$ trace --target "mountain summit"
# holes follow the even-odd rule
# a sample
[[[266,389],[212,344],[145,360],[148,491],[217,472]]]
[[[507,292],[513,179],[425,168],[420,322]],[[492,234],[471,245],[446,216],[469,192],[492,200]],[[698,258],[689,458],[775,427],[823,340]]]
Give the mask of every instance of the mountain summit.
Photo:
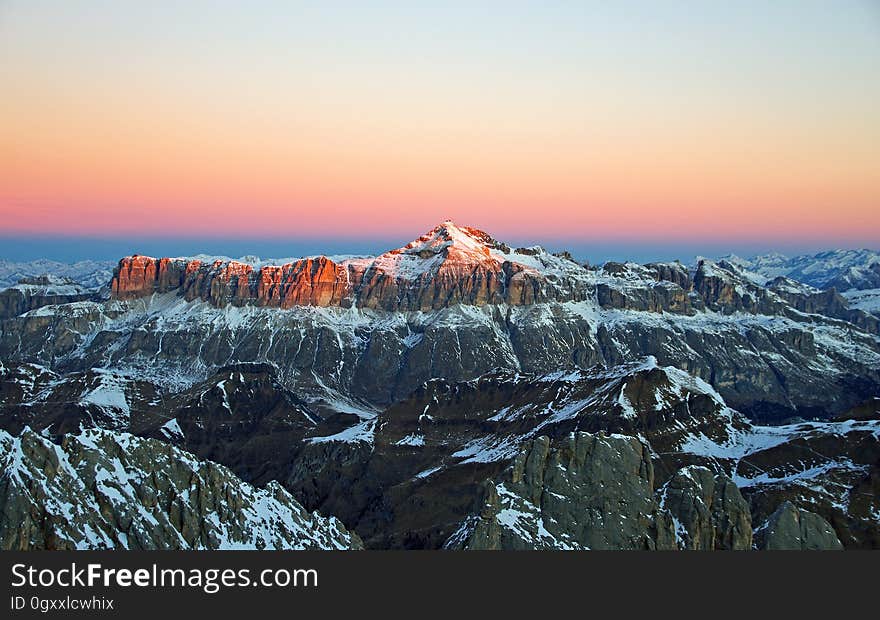
[[[419,281],[423,282],[437,278],[458,278],[498,279],[503,277],[504,264],[509,263],[515,272],[529,269],[511,255],[509,247],[497,241],[487,233],[475,228],[457,225],[452,220],[446,220],[421,236],[402,247],[391,250],[374,258],[348,260],[342,263],[357,271],[362,270],[373,273],[380,272],[406,286],[407,282]],[[539,276],[538,272],[532,268],[533,276]]]
[[[239,261],[131,256],[122,259],[114,273],[111,289],[113,297],[120,300],[144,297],[160,292],[180,291],[187,300],[201,299],[217,305],[246,305],[290,307],[301,305],[320,306],[362,307],[389,310],[424,311],[461,303],[474,305],[495,304],[524,305],[554,294],[546,285],[545,267],[552,267],[557,273],[561,266],[575,277],[584,275],[582,267],[576,263],[555,257],[535,249],[512,250],[483,231],[446,221],[408,244],[375,257],[345,259],[337,262],[325,256],[299,259],[282,265],[255,265]]]
[[[425,234],[397,251],[412,254],[435,254],[445,250],[453,250],[465,253],[474,253],[486,256],[490,255],[490,249],[498,248],[502,246],[486,232],[472,227],[460,226],[450,220],[446,220]]]

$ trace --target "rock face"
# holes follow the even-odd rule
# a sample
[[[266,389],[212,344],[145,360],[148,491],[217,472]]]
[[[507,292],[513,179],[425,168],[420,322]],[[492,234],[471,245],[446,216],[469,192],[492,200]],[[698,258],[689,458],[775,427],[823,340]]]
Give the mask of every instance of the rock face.
[[[830,524],[817,514],[796,507],[793,503],[786,501],[772,514],[768,520],[756,533],[757,545],[759,549],[768,550],[842,550],[843,547]]]
[[[0,548],[7,550],[54,549],[359,549],[362,543],[335,519],[307,512],[277,482],[259,490],[241,481],[222,465],[195,460],[191,455],[158,441],[141,439],[126,434],[92,429],[77,436],[67,435],[59,446],[26,429],[18,438],[0,431],[0,504],[4,507],[0,520]]]
[[[708,309],[725,314],[741,312],[771,315],[782,313],[785,305],[783,301],[774,296],[765,288],[749,280],[735,264],[723,260],[716,262],[705,260],[699,261],[693,280],[693,288]]]
[[[608,278],[600,278],[595,286],[597,302],[602,308],[654,312],[666,312],[689,315],[702,307],[702,302],[690,293],[693,284],[689,273],[685,267],[679,263],[641,265],[633,263],[607,262],[601,267],[601,274]]]
[[[820,290],[801,284],[787,278],[780,276],[769,282],[766,287],[775,294],[783,299],[793,308],[801,312],[811,314],[820,314],[852,323],[867,332],[875,334],[880,333],[880,319],[862,310],[850,308],[847,300],[834,289]]]
[[[309,391],[329,389],[383,406],[399,400],[433,377],[465,382],[497,368],[533,373],[577,367],[614,366],[648,354],[710,382],[731,405],[756,420],[780,422],[793,418],[832,417],[880,392],[880,344],[876,340],[877,319],[862,311],[850,309],[838,294],[759,285],[751,274],[731,261],[702,261],[692,273],[679,263],[609,263],[593,270],[538,248],[512,250],[480,231],[446,222],[405,246],[376,257],[336,260],[327,257],[305,258],[281,266],[225,260],[156,259],[139,256],[122,259],[115,273],[110,302],[15,316],[0,331],[0,356],[79,372],[93,366],[125,368],[143,377],[154,371],[158,359],[164,367],[159,383],[178,378],[181,387],[201,381],[228,364],[261,362],[275,366],[286,387]]]
[[[118,299],[131,299],[174,290],[181,286],[188,262],[168,258],[158,259],[144,256],[134,255],[121,260],[115,271],[111,284],[111,291],[113,296]],[[200,261],[192,261],[197,265]]]
[[[734,482],[724,474],[714,474],[705,467],[690,466],[678,470],[660,491],[660,505],[673,516],[677,537],[685,549],[696,550],[747,550],[752,548],[752,530],[749,506]]]
[[[63,304],[94,299],[97,294],[72,280],[45,275],[41,276],[23,278],[15,285],[0,291],[0,320],[17,316],[29,311],[48,305]]]
[[[641,549],[674,548],[674,534],[669,520],[658,515],[658,507],[653,495],[653,470],[647,447],[634,437],[608,436],[579,433],[552,446],[549,437],[538,437],[517,456],[507,478],[498,484],[489,483],[483,508],[478,519],[463,524],[464,530],[453,537],[450,546],[458,544],[467,549]]]
[[[524,305],[544,299],[547,291],[545,278],[536,271],[510,259],[502,250],[510,250],[482,231],[445,222],[406,246],[371,259],[349,259],[338,263],[326,257],[306,258],[282,265],[255,266],[237,261],[203,261],[135,256],[122,258],[114,274],[111,286],[113,297],[124,301],[170,291],[178,291],[188,300],[201,299],[219,307],[229,304],[287,308],[295,306],[356,307],[397,311],[426,311],[460,303],[476,305],[495,304]]]
[[[733,482],[724,474],[716,475],[704,467],[685,467],[655,494],[653,468],[648,446],[635,437],[597,435],[588,433],[577,433],[555,442],[546,437],[539,437],[521,451],[500,483],[487,483],[484,503],[478,516],[466,520],[448,542],[447,547],[471,549],[639,549],[744,550],[752,547],[752,532],[748,505]]]

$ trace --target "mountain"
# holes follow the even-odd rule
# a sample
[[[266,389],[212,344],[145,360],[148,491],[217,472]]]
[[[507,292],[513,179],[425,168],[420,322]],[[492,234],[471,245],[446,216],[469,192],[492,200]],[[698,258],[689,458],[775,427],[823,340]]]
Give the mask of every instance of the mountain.
[[[866,249],[858,250],[835,250],[825,251],[812,255],[801,255],[790,258],[777,252],[745,259],[731,255],[724,259],[736,265],[766,281],[781,276],[821,289],[834,288],[838,290],[880,288],[880,252]]]
[[[691,269],[680,263],[610,263],[593,268],[538,247],[512,248],[482,231],[446,221],[404,246],[374,257],[310,257],[277,262],[254,259],[123,257],[102,293],[54,297],[45,291],[9,308],[0,322],[0,425],[14,439],[35,431],[40,440],[59,447],[91,429],[157,446],[169,445],[201,463],[219,462],[243,483],[264,489],[279,485],[306,510],[335,516],[369,548],[650,548],[688,549],[880,547],[880,446],[880,327],[877,316],[851,305],[845,296],[777,274],[768,281],[737,260],[701,260]],[[105,462],[95,469],[119,477]],[[58,493],[74,493],[73,482]]]
[[[26,262],[18,262],[0,259],[0,290],[7,288],[16,284],[23,278],[33,278],[43,276],[50,276],[69,280],[88,289],[97,289],[108,284],[114,265],[113,261],[104,261],[86,260],[69,263],[42,259]]]
[[[100,299],[101,295],[96,291],[74,281],[70,279],[49,275],[30,277],[23,277],[17,283],[0,291],[0,319],[13,317],[43,306],[95,299]]]
[[[95,429],[64,437],[59,446],[27,429],[16,438],[0,430],[0,501],[4,508],[0,523],[0,548],[7,550],[56,549],[360,549],[360,539],[349,533],[337,520],[306,512],[277,482],[261,490],[244,483],[223,466],[194,459],[191,455],[157,441]]]
[[[103,367],[177,391],[191,387],[229,364],[258,362],[276,368],[280,382],[307,400],[342,397],[368,409],[390,405],[434,377],[465,381],[499,368],[523,372],[617,364],[646,354],[711,382],[734,407],[759,420],[833,416],[875,394],[880,380],[877,317],[846,307],[846,299],[832,299],[833,304],[812,303],[808,294],[783,293],[754,283],[729,263],[702,261],[693,273],[678,263],[640,265],[609,263],[595,270],[537,248],[510,249],[479,231],[444,223],[406,246],[374,258],[335,261],[325,257],[308,258],[277,266],[215,261],[129,257],[121,260],[113,278],[111,298],[45,306],[8,319],[0,335],[0,355],[68,373]]]
[[[834,250],[790,258],[778,253],[773,253],[746,259],[731,255],[722,259],[735,266],[747,277],[756,282],[774,288],[774,283],[788,289],[795,287],[815,300],[825,296],[826,304],[839,307],[842,300],[848,309],[880,317],[880,252],[863,249],[859,250]]]
[[[177,292],[189,301],[199,299],[218,307],[229,305],[290,308],[295,306],[348,307],[407,312],[438,310],[455,304],[482,305],[492,304],[529,305],[545,299],[562,299],[569,297],[559,285],[550,286],[546,278],[547,270],[557,271],[560,278],[578,278],[580,265],[557,257],[534,261],[533,256],[544,256],[544,252],[514,253],[482,231],[445,222],[407,245],[373,258],[354,258],[337,262],[325,256],[301,259],[282,265],[254,265],[233,260],[207,262],[197,259],[161,259],[139,256],[123,258],[114,274],[112,289],[114,298],[124,300],[141,298],[156,293]]]

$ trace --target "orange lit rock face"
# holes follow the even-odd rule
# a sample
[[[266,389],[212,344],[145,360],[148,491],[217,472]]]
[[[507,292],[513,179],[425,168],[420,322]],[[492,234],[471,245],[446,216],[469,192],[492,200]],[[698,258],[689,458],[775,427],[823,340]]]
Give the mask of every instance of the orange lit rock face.
[[[176,290],[188,300],[203,300],[216,305],[253,305],[286,308],[297,306],[352,306],[383,310],[424,311],[460,304],[481,305],[503,303],[513,305],[531,304],[544,299],[544,277],[536,271],[492,253],[492,249],[505,248],[481,231],[445,223],[406,246],[373,258],[347,260],[338,263],[326,257],[307,258],[283,265],[254,266],[236,261],[205,263],[197,260],[157,259],[135,255],[121,260],[113,278],[112,293],[116,299],[130,299]]]
[[[120,299],[128,299],[142,297],[157,292],[162,293],[179,288],[183,278],[185,265],[178,261],[166,258],[158,259],[135,255],[121,260],[112,281],[111,286],[113,297]]]

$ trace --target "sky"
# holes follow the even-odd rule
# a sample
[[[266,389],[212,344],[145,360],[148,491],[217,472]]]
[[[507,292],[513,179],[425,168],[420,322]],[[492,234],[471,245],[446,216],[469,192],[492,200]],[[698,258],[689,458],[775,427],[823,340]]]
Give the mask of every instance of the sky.
[[[880,247],[880,4],[873,0],[597,1],[304,2],[0,0],[0,259],[38,255],[73,258],[154,248],[169,254],[210,253],[286,256],[322,251],[376,252],[404,243],[446,219],[484,229],[503,241],[572,248],[585,258],[667,258],[779,249],[791,253],[833,247]]]

